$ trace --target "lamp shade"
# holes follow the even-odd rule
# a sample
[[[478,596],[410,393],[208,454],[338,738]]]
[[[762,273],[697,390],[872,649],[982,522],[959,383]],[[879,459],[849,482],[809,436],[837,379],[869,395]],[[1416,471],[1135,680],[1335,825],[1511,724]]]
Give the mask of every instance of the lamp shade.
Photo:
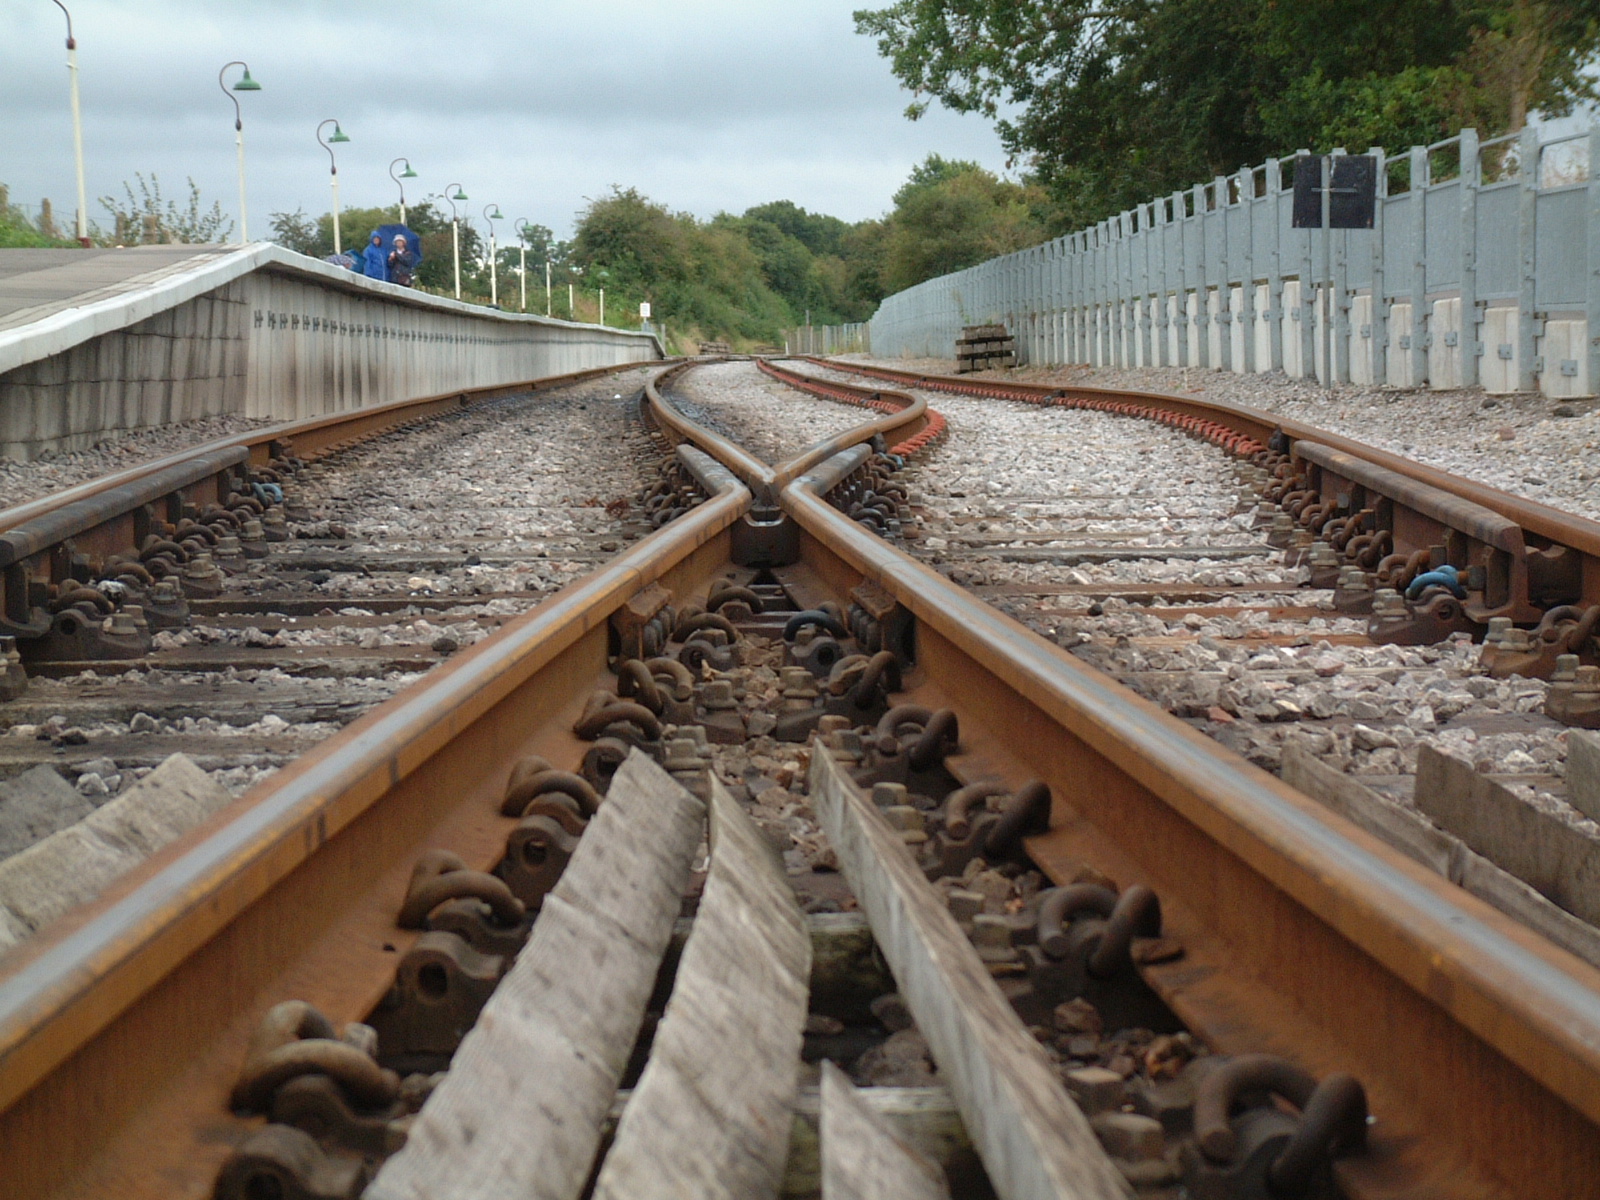
[[[331,143],[348,143],[350,140],[347,135],[343,134],[341,127],[336,123],[335,132],[327,139]]]
[[[261,85],[253,79],[248,68],[246,66],[243,76],[237,83],[233,85],[233,90],[238,91],[257,91],[261,90]]]
[[[408,162],[404,171],[400,174],[400,178],[418,178],[417,173],[413,170]]]

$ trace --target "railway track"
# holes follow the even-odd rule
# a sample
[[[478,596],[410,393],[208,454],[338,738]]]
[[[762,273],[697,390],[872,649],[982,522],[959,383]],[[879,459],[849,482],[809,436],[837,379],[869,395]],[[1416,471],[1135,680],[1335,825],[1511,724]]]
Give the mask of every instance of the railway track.
[[[22,642],[32,683],[5,707],[8,737],[0,742],[0,770],[17,781],[0,787],[0,856],[14,854],[73,824],[179,754],[213,780],[207,805],[224,803],[440,662],[650,529],[634,501],[655,479],[659,465],[618,387],[635,393],[643,375],[625,372],[572,388],[508,396],[412,420],[318,455],[316,463],[287,463],[294,431],[265,431],[255,440],[279,446],[274,480],[254,479],[271,503],[237,522],[217,513],[102,561],[79,551],[73,575],[53,585],[35,576],[29,586],[50,594],[34,623],[50,631]],[[86,881],[14,916],[28,930],[85,894]],[[600,475],[568,479],[565,465],[587,452]],[[549,440],[551,426],[577,430],[574,438]],[[490,489],[472,482],[491,463]],[[122,631],[99,627],[111,610]]]
[[[921,533],[902,459],[945,435],[945,418],[912,395],[801,382],[882,414],[770,465],[671,407],[674,366],[645,390],[656,437],[677,445],[678,473],[647,503],[662,517],[697,487],[701,502],[300,757],[0,962],[0,1155],[16,1195],[474,1195],[577,1195],[596,1168],[595,1192],[805,1193],[794,1155],[822,1134],[817,1172],[843,1194],[863,1161],[934,1186],[928,1153],[964,1195],[960,1158],[927,1132],[927,1111],[951,1114],[998,1195],[1236,1194],[1240,1175],[1309,1195],[1333,1185],[1346,1195],[1591,1195],[1600,1176],[1600,974],[1007,618],[886,540]],[[802,1066],[824,1056],[936,1086],[895,1097]],[[864,981],[863,916],[895,978]],[[1261,431],[1200,430],[1249,454]],[[1289,1106],[1232,1104],[1272,1092]],[[799,1083],[802,1132],[787,1125]]]

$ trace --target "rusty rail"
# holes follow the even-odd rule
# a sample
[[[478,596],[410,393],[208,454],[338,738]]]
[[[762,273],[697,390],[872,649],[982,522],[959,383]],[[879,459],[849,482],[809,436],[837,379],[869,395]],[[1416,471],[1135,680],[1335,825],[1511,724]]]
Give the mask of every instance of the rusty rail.
[[[1057,878],[1077,859],[1121,881],[1155,886],[1183,957],[1141,970],[1200,1036],[1224,1051],[1275,1051],[1317,1072],[1354,1069],[1368,1084],[1375,1114],[1371,1153],[1340,1161],[1340,1181],[1352,1196],[1600,1195],[1600,975],[984,605],[837,513],[822,497],[867,458],[860,448],[809,467],[778,497],[797,529],[795,568],[841,597],[866,582],[886,591],[915,621],[915,662],[904,697],[960,709],[963,762],[1009,781],[1045,778],[1057,796],[1050,832],[1029,842],[1034,859]],[[506,765],[522,753],[575,756],[569,729],[587,689],[607,676],[608,619],[651,583],[689,597],[726,572],[749,491],[727,480],[718,495],[363,718],[147,864],[102,899],[60,922],[0,964],[0,1157],[15,1195],[202,1196],[242,1123],[226,1113],[226,1094],[257,1018],[278,999],[307,999],[335,1020],[360,1019],[376,1002],[410,936],[393,929],[393,911],[420,848],[449,844],[469,862],[492,862],[505,834],[492,818]],[[683,440],[712,445],[652,390],[652,407]]]
[[[662,373],[647,383],[645,391],[653,419],[676,441],[687,441],[720,460],[752,489],[759,507],[770,506],[783,488],[805,471],[845,450],[877,437],[902,439],[898,446],[944,428],[943,417],[929,409],[923,400],[901,393],[833,385],[814,386],[803,376],[775,369],[760,359],[757,365],[766,373],[798,389],[877,409],[887,414],[818,441],[782,464],[767,464],[728,439],[689,419],[662,397],[660,389],[693,363],[682,364]]]
[[[231,491],[248,492],[247,472],[285,453],[309,460],[393,428],[505,396],[564,386],[638,367],[633,362],[515,383],[459,390],[330,415],[277,424],[218,439],[131,467],[45,497],[0,511],[0,633],[28,640],[48,632],[52,624],[39,601],[40,593],[102,571],[114,555],[135,554],[154,528],[224,503]]]
[[[1353,1194],[1372,1196],[1534,1194],[1532,1180],[1549,1181],[1548,1196],[1589,1194],[1600,1157],[1600,974],[1069,655],[838,514],[821,498],[859,463],[843,455],[795,482],[783,495],[784,507],[803,527],[802,552],[841,590],[864,578],[889,592],[917,618],[918,665],[961,710],[963,747],[975,756],[1015,761],[1015,779],[1044,778],[1058,797],[1050,834],[1029,842],[1030,855],[1050,874],[1090,861],[1125,885],[1145,881],[1161,894],[1167,926],[1186,947],[1183,961],[1145,969],[1146,977],[1192,1028],[1228,1051],[1271,1050],[1317,1071],[1352,1070],[1367,1082],[1378,1118],[1373,1155],[1340,1164]],[[1503,1135],[1513,1112],[1521,1135]]]
[[[122,1196],[206,1195],[227,1148],[213,1133],[229,1123],[227,1095],[253,1025],[273,1002],[292,997],[352,1018],[370,1011],[390,984],[396,957],[416,937],[393,928],[393,912],[417,853],[440,842],[488,863],[505,829],[487,827],[479,814],[496,811],[508,761],[573,741],[544,727],[567,729],[588,691],[606,673],[608,616],[650,582],[683,588],[703,582],[725,560],[729,528],[749,503],[749,491],[729,476],[720,494],[449,662],[247,794],[217,818],[156,855],[98,900],[47,929],[0,963],[0,1156],[10,1195],[99,1195],[109,1172]],[[195,1091],[174,1090],[183,1077]]]
[[[1600,523],[1405,459],[1311,425],[1242,405],[1159,393],[1070,385],[1044,385],[924,374],[809,357],[817,365],[914,388],[1042,404],[1091,407],[1162,420],[1203,433],[1212,427],[1291,456],[1293,468],[1320,502],[1332,507],[1344,499],[1353,512],[1364,505],[1363,491],[1389,499],[1400,511],[1377,517],[1393,536],[1397,554],[1440,548],[1443,560],[1464,569],[1484,567],[1486,578],[1466,607],[1479,626],[1498,615],[1524,623],[1537,621],[1543,611],[1563,605],[1600,603]],[[1520,547],[1479,538],[1482,509],[1518,526]],[[1467,502],[1468,508],[1441,503],[1440,494]]]

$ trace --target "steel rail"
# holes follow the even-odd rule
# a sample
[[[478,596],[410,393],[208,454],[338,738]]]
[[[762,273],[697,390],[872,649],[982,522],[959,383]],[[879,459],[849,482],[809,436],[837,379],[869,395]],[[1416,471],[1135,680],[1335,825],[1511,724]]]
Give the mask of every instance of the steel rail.
[[[273,442],[291,443],[302,457],[314,457],[330,446],[372,434],[401,423],[491,399],[533,391],[548,390],[648,365],[636,362],[588,369],[508,384],[453,390],[334,414],[295,420],[229,435],[152,459],[30,501],[0,510],[0,531],[8,530],[72,504],[130,485],[199,457],[240,448],[248,450],[251,465],[265,465]]]
[[[773,504],[779,491],[804,472],[845,450],[878,436],[911,438],[920,434],[931,424],[926,401],[903,393],[872,391],[870,395],[887,397],[895,411],[817,441],[781,464],[768,464],[728,439],[689,418],[661,396],[660,388],[696,364],[685,363],[660,374],[646,384],[645,392],[654,420],[677,441],[687,441],[718,459],[747,484],[755,494],[758,507]],[[869,389],[852,389],[866,396]]]
[[[1374,1096],[1376,1155],[1341,1166],[1354,1193],[1365,1195],[1595,1194],[1600,1178],[1600,974],[995,610],[834,510],[821,497],[861,460],[849,454],[794,482],[781,501],[804,531],[801,553],[841,591],[865,578],[891,594],[917,618],[918,664],[961,713],[963,746],[982,758],[1019,761],[1055,788],[1054,829],[1028,846],[1037,863],[1060,876],[1085,859],[1127,883],[1151,883],[1187,955],[1178,965],[1146,969],[1147,978],[1198,1033],[1227,1051],[1268,1050],[1298,1059],[1316,1071],[1353,1070]]]
[[[6,1164],[7,1196],[118,1194],[124,1196],[206,1195],[228,1147],[227,1094],[253,1024],[271,1003],[295,996],[353,1020],[372,1009],[389,985],[398,954],[415,938],[392,925],[410,862],[429,845],[444,844],[487,865],[504,845],[505,823],[495,815],[506,764],[527,751],[577,753],[569,728],[582,701],[606,674],[609,616],[647,584],[661,581],[682,591],[703,585],[727,557],[728,529],[749,506],[749,491],[724,472],[720,493],[441,667],[266,781],[211,821],[157,854],[96,901],[58,921],[0,962],[0,1161]]]
[[[175,452],[0,512],[0,614],[5,620],[4,631],[28,638],[49,627],[35,601],[35,585],[64,585],[81,566],[99,572],[115,554],[136,553],[157,515],[176,522],[182,512],[224,503],[232,490],[248,491],[243,482],[247,468],[266,466],[273,457],[287,452],[311,459],[403,425],[505,396],[565,386],[639,366],[631,363],[590,369],[529,381],[464,389],[254,429]]]
[[[840,515],[819,497],[866,453],[859,447],[800,476],[779,498],[800,528],[800,567],[842,595],[865,580],[887,589],[917,619],[917,668],[908,682],[912,698],[960,708],[965,770],[1050,780],[1058,797],[1052,831],[1029,847],[1042,866],[1061,875],[1069,855],[1121,880],[1155,885],[1185,957],[1144,972],[1183,1018],[1219,1049],[1279,1051],[1316,1071],[1351,1068],[1368,1081],[1377,1115],[1373,1154],[1343,1161],[1340,1180],[1356,1195],[1590,1196],[1600,1184],[1600,974],[1424,870],[950,584]],[[751,501],[731,480],[718,495],[364,717],[0,964],[0,1157],[16,1195],[201,1195],[242,1126],[224,1108],[253,1021],[278,999],[306,998],[338,1021],[370,1012],[408,938],[392,927],[408,866],[422,846],[449,845],[470,861],[492,862],[505,822],[493,816],[506,762],[526,751],[576,756],[567,730],[585,691],[607,676],[607,618],[652,581],[689,596],[725,570],[734,526]],[[667,422],[689,440],[694,424]]]
[[[1317,443],[1475,503],[1513,521],[1536,538],[1577,551],[1583,556],[1583,595],[1600,601],[1600,521],[1592,520],[1455,475],[1302,422],[1243,405],[1161,393],[1065,384],[1051,385],[985,380],[903,371],[806,356],[804,360],[826,368],[886,380],[907,387],[1041,403],[1059,397],[1088,397],[1135,403],[1220,423],[1265,445],[1280,430],[1291,443],[1302,440]]]

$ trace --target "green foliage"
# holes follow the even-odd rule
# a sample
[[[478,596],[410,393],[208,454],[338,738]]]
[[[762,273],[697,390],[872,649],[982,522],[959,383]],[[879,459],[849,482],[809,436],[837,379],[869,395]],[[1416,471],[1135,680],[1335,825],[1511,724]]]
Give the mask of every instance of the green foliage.
[[[125,201],[106,195],[98,201],[112,216],[114,226],[113,241],[120,245],[162,243],[219,243],[227,240],[234,223],[224,216],[217,201],[207,209],[202,209],[199,189],[191,177],[188,181],[188,203],[180,209],[177,201],[163,197],[158,178],[153,171],[148,180],[140,173],[135,173],[138,195],[132,183],[124,182]]]
[[[818,323],[865,319],[878,296],[861,294],[851,289],[851,272],[842,253],[855,228],[836,218],[811,213],[785,200],[757,206],[739,216],[723,213],[704,223],[687,214],[675,214],[632,189],[617,188],[585,207],[570,247],[555,247],[563,253],[556,272],[558,316],[564,311],[564,284],[574,281],[591,298],[605,287],[609,323],[636,324],[639,302],[650,301],[655,320],[746,344],[777,341],[783,329],[803,322],[807,313]]]
[[[78,247],[76,240],[62,236],[62,231],[55,228],[47,200],[41,208],[41,219],[37,222],[31,221],[23,210],[10,202],[8,189],[0,183],[0,248],[57,248]]]
[[[896,194],[897,206],[889,220],[880,273],[883,285],[889,292],[1038,243],[1046,236],[1044,225],[1036,218],[1035,209],[1044,203],[1042,190],[1001,180],[974,163],[948,163],[934,155],[913,173],[910,181]]]
[[[675,213],[632,188],[615,187],[580,211],[571,243],[556,240],[548,228],[531,224],[526,231],[527,298],[529,311],[545,312],[544,271],[549,261],[553,316],[586,321],[599,320],[599,293],[604,289],[606,323],[637,328],[640,302],[650,302],[653,322],[687,335],[728,340],[741,346],[781,342],[782,331],[810,319],[815,325],[865,321],[886,292],[1038,242],[1045,234],[1046,195],[1038,187],[1003,181],[976,164],[932,156],[915,168],[886,218],[852,224],[781,200],[755,206],[738,215],[722,213],[703,223],[688,213]],[[417,286],[446,296],[454,292],[449,214],[430,202],[408,208],[408,223],[423,239],[425,257]],[[318,258],[332,255],[332,221],[297,212],[271,214],[272,238],[286,247]],[[465,223],[460,227],[463,298],[483,303],[491,298],[486,239]],[[519,236],[509,221],[498,228],[496,260],[501,308],[514,309],[521,303]],[[344,247],[359,253],[373,227],[398,220],[397,208],[345,209],[341,226]]]
[[[1531,106],[1556,114],[1595,96],[1595,80],[1583,70],[1600,49],[1600,0],[1224,0],[898,0],[887,7],[855,13],[858,32],[874,37],[897,77],[917,95],[907,114],[915,120],[930,102],[992,118],[1007,150],[1025,163],[1056,201],[1052,230],[1071,229],[1166,192],[1297,149],[1397,147],[1433,141],[1471,124],[1485,136],[1520,128]]]

